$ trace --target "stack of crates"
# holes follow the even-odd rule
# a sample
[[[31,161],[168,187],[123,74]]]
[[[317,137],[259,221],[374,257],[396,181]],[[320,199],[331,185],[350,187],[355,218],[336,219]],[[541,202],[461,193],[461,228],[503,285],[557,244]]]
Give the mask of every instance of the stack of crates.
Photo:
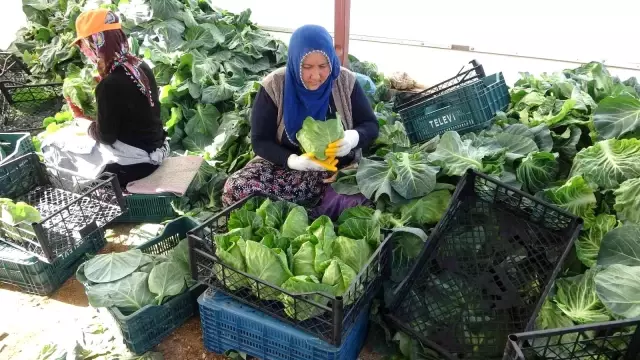
[[[0,241],[0,282],[16,286],[23,292],[38,295],[47,296],[53,293],[68,279],[74,274],[78,266],[86,260],[86,254],[96,254],[106,243],[102,229],[97,229],[76,249],[63,257],[59,257],[51,264],[41,261],[35,256]]]
[[[112,174],[105,174],[81,189],[65,189],[60,179],[66,176],[76,183],[82,179],[59,169],[46,168],[35,153],[31,153],[0,163],[0,197],[10,199],[16,202],[22,201],[36,208],[42,217],[41,221],[29,224],[15,224],[0,218],[0,282],[14,285],[26,292],[41,295],[49,295],[59,288],[74,273],[76,268],[84,259],[85,254],[98,252],[105,244],[104,234],[102,228],[122,213],[124,204],[117,179]]]
[[[215,235],[227,232],[227,223],[232,213],[247,203],[266,199],[265,195],[253,195],[233,205],[214,216],[189,233],[190,256],[193,278],[210,286],[210,291],[202,295],[199,300],[204,343],[208,350],[217,353],[223,353],[229,350],[239,351],[263,359],[320,359],[324,360],[355,359],[365,340],[371,304],[382,288],[383,278],[388,277],[391,270],[392,246],[391,237],[387,235],[341,297],[323,293],[301,293],[290,292],[230,266],[222,261],[216,254]],[[273,299],[283,297],[291,299],[295,314],[287,313],[282,302]],[[296,316],[305,313],[319,314],[309,318]],[[249,291],[247,284],[259,291]],[[280,199],[269,197],[273,201]]]
[[[470,62],[472,67],[466,70],[462,69],[457,75],[440,83],[400,101],[396,100],[394,111],[398,113],[404,125],[411,143],[416,144],[425,142],[448,131],[456,131],[461,134],[479,130],[490,126],[492,120],[497,112],[506,110],[510,100],[509,92],[502,73],[486,76],[483,67],[476,60]]]

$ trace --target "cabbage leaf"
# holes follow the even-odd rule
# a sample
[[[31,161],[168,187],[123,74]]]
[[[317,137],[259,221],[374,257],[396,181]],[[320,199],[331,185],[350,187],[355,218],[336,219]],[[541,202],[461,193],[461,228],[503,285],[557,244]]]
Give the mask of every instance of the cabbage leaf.
[[[344,130],[342,122],[338,115],[337,118],[324,121],[320,120],[315,120],[308,116],[303,122],[302,127],[295,136],[306,153],[312,153],[318,160],[326,160],[327,158],[325,151],[329,144],[343,138],[344,136]]]
[[[611,139],[598,142],[594,145],[584,149],[576,154],[571,171],[570,176],[575,176],[580,175],[590,184],[595,184],[601,189],[615,189],[623,182],[629,179],[640,177],[640,140],[636,139]]]

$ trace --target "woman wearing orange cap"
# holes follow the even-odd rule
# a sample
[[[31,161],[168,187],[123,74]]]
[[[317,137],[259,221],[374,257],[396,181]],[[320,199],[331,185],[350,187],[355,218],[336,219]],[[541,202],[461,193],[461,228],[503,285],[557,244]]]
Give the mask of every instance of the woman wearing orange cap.
[[[116,174],[122,186],[151,174],[169,154],[169,146],[160,117],[160,107],[158,97],[158,88],[153,73],[148,65],[130,53],[127,39],[116,14],[106,9],[98,9],[82,13],[77,19],[76,28],[78,37],[75,42],[87,59],[96,65],[99,73],[99,82],[95,90],[97,106],[97,117],[88,127],[88,135],[95,140],[98,151],[90,155],[96,158],[92,163],[106,171]],[[66,99],[76,118],[87,118],[77,106]]]

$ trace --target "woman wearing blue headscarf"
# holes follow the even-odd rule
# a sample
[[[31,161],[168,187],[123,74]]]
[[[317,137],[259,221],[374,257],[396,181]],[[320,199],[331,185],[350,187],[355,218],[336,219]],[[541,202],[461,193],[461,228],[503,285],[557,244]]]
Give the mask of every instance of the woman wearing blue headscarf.
[[[271,194],[291,202],[305,202],[322,196],[327,186],[323,181],[339,168],[350,165],[358,160],[361,149],[369,146],[378,136],[378,123],[370,104],[354,73],[340,66],[330,34],[322,26],[306,25],[294,31],[290,40],[287,65],[271,73],[263,80],[252,109],[251,141],[256,157],[242,169],[229,177],[224,189],[223,201],[227,206],[256,192]],[[343,138],[330,145],[326,151],[331,160],[322,162],[303,152],[296,138],[304,119],[309,116],[317,120],[335,119],[339,114],[346,132]]]

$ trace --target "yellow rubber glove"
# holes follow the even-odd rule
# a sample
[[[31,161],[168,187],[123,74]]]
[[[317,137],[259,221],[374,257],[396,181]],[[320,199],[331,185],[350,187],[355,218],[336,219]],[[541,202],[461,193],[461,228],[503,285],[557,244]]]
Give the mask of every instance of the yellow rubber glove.
[[[359,133],[355,130],[346,130],[344,133],[344,137],[336,141],[329,144],[324,152],[327,156],[340,158],[345,156],[358,145],[359,141]]]
[[[337,171],[336,165],[339,161],[334,158],[330,157],[323,161],[319,160],[311,153],[307,153],[299,156],[295,154],[290,155],[287,162],[288,167],[294,170],[303,171]]]
[[[329,156],[326,160],[319,160],[312,154],[308,153],[303,155],[304,157],[308,157],[311,161],[321,166],[327,170],[327,171],[336,172],[337,170],[336,164],[337,165],[338,164],[338,160],[333,156]]]

